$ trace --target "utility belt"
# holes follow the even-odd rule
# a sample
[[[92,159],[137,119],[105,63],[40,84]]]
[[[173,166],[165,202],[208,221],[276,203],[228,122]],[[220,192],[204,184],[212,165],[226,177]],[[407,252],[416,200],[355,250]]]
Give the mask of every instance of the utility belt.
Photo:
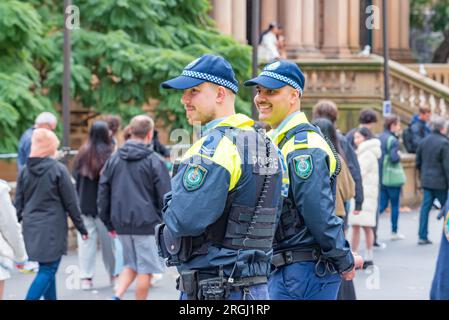
[[[217,275],[202,273],[197,270],[190,270],[188,271],[183,271],[177,279],[177,289],[183,292],[187,295],[187,300],[226,300],[230,295],[231,291],[244,289],[244,299],[246,295],[250,295],[249,287],[260,284],[266,284],[268,280],[266,276],[259,276],[236,279],[223,276],[221,271],[221,275]]]
[[[287,265],[299,262],[316,262],[315,267],[315,274],[321,278],[325,276],[329,273],[332,274],[338,273],[331,261],[323,255],[321,254],[321,250],[318,248],[313,248],[311,249],[296,249],[280,252],[273,255],[271,263],[278,269],[286,265]]]

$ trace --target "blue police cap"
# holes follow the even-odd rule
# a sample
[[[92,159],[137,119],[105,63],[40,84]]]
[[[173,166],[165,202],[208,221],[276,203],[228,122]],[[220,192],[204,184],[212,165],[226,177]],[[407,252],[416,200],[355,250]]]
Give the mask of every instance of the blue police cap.
[[[222,57],[210,54],[206,54],[186,65],[180,76],[166,81],[161,84],[162,88],[169,89],[177,89],[182,90],[191,88],[205,82],[210,82],[227,88],[231,90],[236,94],[238,90],[238,82],[235,77],[235,74],[229,62]]]
[[[248,80],[243,84],[246,86],[252,86],[259,85],[269,89],[277,89],[287,85],[300,90],[301,95],[303,94],[305,79],[303,74],[301,70],[295,63],[289,61],[283,60],[279,60],[271,63],[265,66],[262,72],[255,78]]]

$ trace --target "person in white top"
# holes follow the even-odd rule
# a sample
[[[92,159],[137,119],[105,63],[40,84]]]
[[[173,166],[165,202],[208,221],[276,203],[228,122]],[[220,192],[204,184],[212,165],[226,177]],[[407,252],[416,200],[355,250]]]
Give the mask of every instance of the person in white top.
[[[274,60],[280,59],[280,54],[277,46],[278,42],[277,36],[279,32],[278,24],[274,23],[270,23],[268,29],[263,32],[260,37],[258,49],[258,62],[262,64],[262,63],[266,63],[270,62]]]
[[[360,230],[362,227],[365,233],[366,245],[364,269],[373,264],[373,252],[374,236],[372,227],[376,226],[376,214],[378,207],[379,181],[379,171],[378,162],[381,155],[381,144],[379,139],[375,138],[369,129],[363,127],[357,129],[354,134],[354,142],[357,147],[356,151],[361,171],[363,190],[368,191],[364,193],[364,200],[362,204],[362,210],[357,214],[350,212],[348,219],[348,223],[353,227],[351,247],[353,251],[357,252],[360,239]]]
[[[0,301],[3,297],[4,285],[5,280],[11,277],[10,271],[14,268],[14,262],[19,263],[24,263],[28,258],[26,252],[21,230],[21,226],[18,222],[16,214],[16,210],[12,203],[9,193],[10,188],[6,182],[0,179]]]

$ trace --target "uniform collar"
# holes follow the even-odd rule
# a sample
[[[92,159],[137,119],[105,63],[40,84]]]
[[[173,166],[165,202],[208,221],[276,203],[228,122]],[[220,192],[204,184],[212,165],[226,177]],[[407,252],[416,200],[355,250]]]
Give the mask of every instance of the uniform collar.
[[[288,131],[297,126],[300,124],[309,123],[306,116],[304,112],[298,111],[296,111],[285,118],[278,127],[279,128],[274,129],[269,132],[269,136],[272,138],[274,143],[277,144],[279,143]]]
[[[227,126],[237,128],[241,128],[247,126],[253,126],[254,124],[254,120],[243,114],[233,114],[233,115],[226,117],[221,118],[212,120],[203,127],[206,131],[203,131],[202,137],[206,134],[212,129],[221,126],[219,127]]]

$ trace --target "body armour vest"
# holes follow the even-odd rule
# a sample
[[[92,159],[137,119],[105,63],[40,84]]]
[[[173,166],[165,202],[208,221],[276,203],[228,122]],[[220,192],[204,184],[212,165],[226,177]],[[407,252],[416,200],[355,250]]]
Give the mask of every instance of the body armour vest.
[[[289,130],[279,144],[278,147],[281,150],[290,139],[295,139],[295,144],[298,143],[304,144],[304,148],[307,148],[307,135],[308,131],[314,132],[322,137],[326,141],[330,148],[330,151],[326,151],[330,157],[330,159],[335,159],[333,163],[331,160],[330,167],[330,179],[332,188],[334,188],[336,183],[336,178],[341,169],[341,165],[337,151],[330,140],[322,134],[319,128],[309,123],[303,123]],[[304,226],[304,221],[295,204],[290,186],[288,194],[288,197],[284,198],[282,210],[274,241],[274,248],[279,243],[286,239],[288,239],[297,234],[300,227]]]
[[[208,157],[212,157],[221,139],[230,139],[237,148],[242,164],[242,174],[234,189],[228,193],[225,207],[222,214],[218,220],[208,227],[202,235],[195,237],[189,237],[175,238],[163,224],[156,227],[156,235],[161,256],[168,258],[167,265],[171,266],[183,263],[198,255],[207,255],[209,245],[238,250],[252,249],[261,250],[267,252],[272,250],[273,241],[279,216],[279,208],[273,206],[274,201],[272,192],[280,182],[282,175],[281,165],[274,146],[269,138],[265,134],[251,130],[241,130],[237,128],[223,126],[212,129],[203,143],[200,153],[206,152]],[[223,153],[223,157],[229,156]]]

